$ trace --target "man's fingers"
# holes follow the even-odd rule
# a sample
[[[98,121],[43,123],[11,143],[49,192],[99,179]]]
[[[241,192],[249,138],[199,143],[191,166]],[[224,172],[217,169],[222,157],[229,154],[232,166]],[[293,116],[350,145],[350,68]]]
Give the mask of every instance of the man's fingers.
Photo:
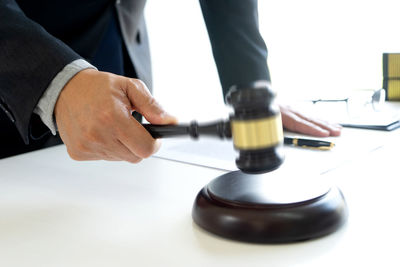
[[[342,126],[335,124],[331,124],[327,122],[319,120],[313,119],[311,122],[328,131],[329,131],[331,137],[332,136],[340,136],[342,128]]]
[[[127,79],[126,88],[125,87],[126,93],[131,103],[135,110],[142,114],[150,123],[157,124],[174,124],[177,122],[176,118],[168,114],[155,99],[150,93],[145,84],[141,81],[137,79]]]
[[[282,121],[284,128],[291,131],[300,133],[320,137],[335,136],[339,136],[341,133],[342,126],[335,124],[329,123],[325,121],[316,119],[310,118],[294,110],[289,107],[281,107]]]
[[[141,158],[146,158],[152,155],[158,150],[160,146],[160,142],[153,138],[147,130],[132,116],[131,117],[129,112],[125,116],[125,118],[122,118],[120,122],[120,128],[117,132],[117,137],[120,142],[132,153]]]
[[[282,120],[284,125],[287,130],[291,131],[319,137],[325,137],[329,136],[329,131],[322,128],[308,121],[301,118],[294,114],[286,115],[282,115]]]
[[[331,137],[332,136],[340,136],[342,127],[341,125],[337,124],[330,123],[319,119],[310,118],[301,114],[296,111],[293,111],[294,114],[304,120],[311,122],[311,123],[316,125],[325,130],[329,131]]]
[[[127,161],[133,163],[137,163],[141,161],[141,158],[136,155],[127,148],[118,140],[99,139],[95,142],[88,142],[83,145],[76,145],[67,147],[67,151],[72,159],[80,161],[97,160],[118,161],[122,160]]]
[[[113,152],[114,157],[118,160],[128,161],[129,162],[134,163],[138,163],[143,159],[135,154],[130,150],[119,140],[115,140],[114,143],[115,143],[114,147],[116,148]]]

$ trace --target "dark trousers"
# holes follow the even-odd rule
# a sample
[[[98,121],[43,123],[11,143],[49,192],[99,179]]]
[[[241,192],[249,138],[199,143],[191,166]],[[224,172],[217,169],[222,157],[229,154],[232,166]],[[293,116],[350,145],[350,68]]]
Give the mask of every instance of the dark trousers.
[[[134,78],[137,76],[122,39],[122,34],[121,34],[116,13],[114,13],[111,17],[109,25],[105,32],[101,42],[99,44],[93,57],[89,61],[100,70],[109,72]],[[58,134],[54,137],[48,130],[44,135],[39,138],[34,138],[35,134],[31,134],[30,142],[27,146],[23,141],[15,126],[8,118],[4,112],[0,108],[0,159],[11,156],[35,150],[60,144],[62,143],[62,141]],[[39,116],[32,114],[31,125],[38,125],[39,129],[45,127],[41,122]],[[135,118],[141,122],[141,118],[140,114],[134,114]]]

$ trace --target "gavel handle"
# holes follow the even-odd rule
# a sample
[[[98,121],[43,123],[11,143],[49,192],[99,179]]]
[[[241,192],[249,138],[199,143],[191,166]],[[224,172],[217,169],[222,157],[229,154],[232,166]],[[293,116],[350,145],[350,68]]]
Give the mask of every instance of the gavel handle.
[[[197,139],[201,135],[218,137],[222,139],[227,138],[229,139],[232,136],[230,122],[221,120],[216,122],[202,125],[198,125],[197,121],[194,121],[189,124],[167,125],[142,124],[145,129],[151,134],[153,138],[163,138],[181,136],[189,135],[193,138]]]

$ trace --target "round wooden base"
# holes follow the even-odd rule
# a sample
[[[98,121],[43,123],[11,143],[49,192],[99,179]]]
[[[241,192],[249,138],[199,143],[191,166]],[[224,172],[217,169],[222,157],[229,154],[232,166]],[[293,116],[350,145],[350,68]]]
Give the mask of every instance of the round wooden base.
[[[319,237],[334,232],[346,221],[348,212],[344,198],[340,190],[336,187],[331,187],[312,184],[295,185],[293,189],[289,183],[284,187],[263,175],[252,175],[237,171],[225,174],[213,180],[198,193],[193,206],[192,216],[195,222],[204,229],[219,236],[240,241],[256,243],[282,243],[300,241]]]

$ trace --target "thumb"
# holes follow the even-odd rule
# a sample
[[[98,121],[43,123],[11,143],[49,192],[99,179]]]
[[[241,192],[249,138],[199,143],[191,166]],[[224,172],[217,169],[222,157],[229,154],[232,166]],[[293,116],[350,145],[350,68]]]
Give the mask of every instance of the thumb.
[[[126,89],[126,93],[134,109],[145,117],[147,121],[153,124],[177,124],[177,119],[173,116],[167,113],[150,93],[147,87],[141,80],[137,79],[127,79]]]

